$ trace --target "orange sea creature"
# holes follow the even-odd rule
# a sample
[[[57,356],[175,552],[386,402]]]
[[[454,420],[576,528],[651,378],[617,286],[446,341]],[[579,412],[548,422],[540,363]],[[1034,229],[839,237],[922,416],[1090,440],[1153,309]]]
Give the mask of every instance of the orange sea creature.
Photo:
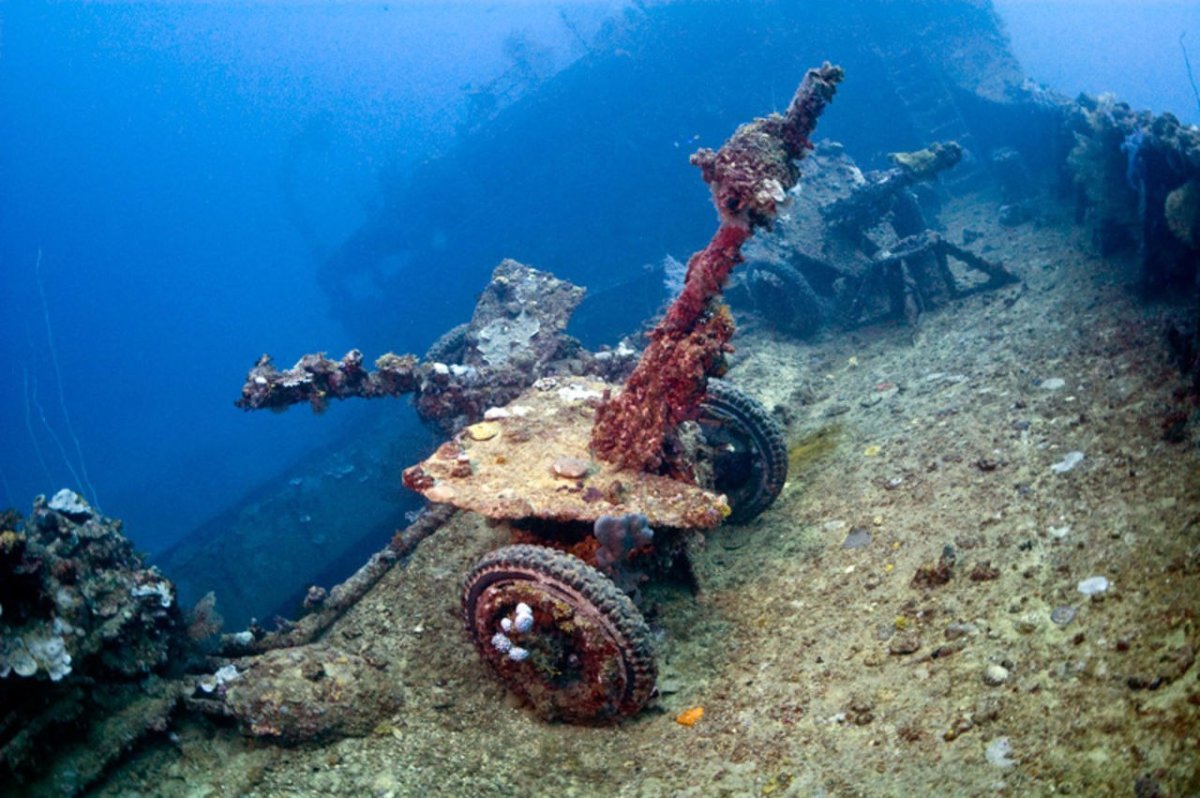
[[[701,706],[696,706],[684,710],[675,717],[675,721],[683,726],[692,727],[703,717],[705,709]]]

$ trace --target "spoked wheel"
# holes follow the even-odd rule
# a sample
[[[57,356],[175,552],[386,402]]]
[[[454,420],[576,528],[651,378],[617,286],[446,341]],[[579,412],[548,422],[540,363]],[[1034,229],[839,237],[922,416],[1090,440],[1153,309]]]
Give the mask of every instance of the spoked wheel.
[[[654,692],[656,672],[649,629],[631,599],[600,572],[570,554],[534,545],[511,545],[489,553],[480,560],[466,580],[463,597],[464,620],[481,657],[507,687],[525,699],[542,717],[573,722],[613,721],[639,712]]]
[[[772,504],[781,491],[787,478],[788,458],[785,436],[780,425],[759,402],[732,384],[721,379],[708,379],[707,394],[701,402],[701,416],[699,420],[704,443],[702,456],[710,460],[707,471],[711,474],[712,484],[704,486],[727,495],[732,512],[727,520],[731,523],[745,523],[755,518]]]

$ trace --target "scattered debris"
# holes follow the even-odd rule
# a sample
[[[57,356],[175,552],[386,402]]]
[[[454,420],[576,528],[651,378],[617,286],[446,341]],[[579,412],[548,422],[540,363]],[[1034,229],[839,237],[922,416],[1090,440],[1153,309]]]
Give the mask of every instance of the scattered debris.
[[[1063,605],[1053,608],[1050,616],[1053,623],[1060,626],[1066,626],[1075,618],[1076,610],[1073,606]]]
[[[1086,596],[1093,596],[1102,594],[1108,591],[1110,586],[1109,580],[1103,576],[1095,576],[1082,580],[1077,586],[1077,591]]]
[[[998,664],[991,664],[986,667],[983,674],[983,679],[984,683],[990,686],[1000,686],[1004,684],[1008,681],[1010,675],[1008,669]]]
[[[926,589],[943,585],[951,580],[957,559],[957,555],[953,546],[945,545],[937,563],[932,565],[922,565],[915,574],[911,582],[912,586]]]
[[[969,575],[969,579],[974,582],[990,581],[999,577],[1000,573],[998,569],[992,566],[990,561],[985,560],[980,562],[976,563]]]
[[[864,527],[853,527],[842,544],[842,549],[853,549],[866,547],[871,541],[871,536],[869,530]]]
[[[891,640],[888,647],[889,653],[900,656],[908,655],[916,652],[921,646],[921,641],[918,635],[914,633],[906,633],[894,636]]]
[[[1077,451],[1072,451],[1065,456],[1062,460],[1056,463],[1051,466],[1051,471],[1061,474],[1066,473],[1072,470],[1085,459],[1084,453]]]
[[[1011,757],[1013,752],[1011,743],[1008,737],[999,737],[990,742],[986,749],[985,756],[989,764],[1001,768],[1010,768],[1016,763]]]

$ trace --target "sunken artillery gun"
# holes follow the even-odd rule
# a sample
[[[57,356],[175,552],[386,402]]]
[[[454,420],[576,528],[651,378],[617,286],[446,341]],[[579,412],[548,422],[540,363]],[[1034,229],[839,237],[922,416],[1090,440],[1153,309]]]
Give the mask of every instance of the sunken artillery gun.
[[[824,141],[802,165],[803,191],[793,192],[790,205],[769,234],[757,237],[747,249],[748,266],[727,292],[734,306],[755,311],[779,331],[799,337],[811,335],[826,321],[835,321],[847,329],[898,318],[915,328],[925,311],[978,292],[995,289],[1018,281],[1008,269],[946,239],[931,228],[925,199],[935,196],[927,185],[960,163],[965,153],[955,141],[936,143],[916,152],[892,153],[893,167],[864,174],[838,143]]]
[[[798,163],[810,147],[808,139],[843,76],[840,68],[828,64],[808,72],[786,111],[742,125],[718,152],[702,149],[691,157],[712,190],[721,225],[706,248],[691,256],[683,289],[649,336],[649,342],[623,386],[599,378],[620,372],[620,352],[589,355],[560,333],[581,295],[553,278],[509,261],[502,263],[457,346],[459,363],[421,362],[413,356],[384,355],[369,372],[357,351],[337,362],[312,354],[287,371],[276,371],[265,355],[248,376],[239,405],[247,409],[282,408],[305,400],[321,410],[330,398],[394,396],[413,392],[422,417],[459,430],[426,460],[404,471],[404,483],[438,505],[450,505],[509,525],[515,542],[484,555],[466,578],[461,604],[468,633],[489,669],[544,717],[579,722],[614,720],[637,713],[655,693],[656,669],[650,631],[637,605],[640,582],[669,570],[684,556],[684,532],[752,520],[776,499],[787,477],[787,456],[782,429],[763,406],[720,378],[734,327],[732,316],[721,300],[722,289],[754,231],[769,228],[800,173]]]
[[[728,381],[710,378],[697,410],[668,435],[672,461],[690,473],[630,468],[595,459],[590,448],[591,429],[605,397],[621,390],[611,377],[630,368],[627,350],[584,357],[559,330],[583,293],[561,280],[510,260],[498,265],[470,323],[432,348],[439,360],[381,357],[372,373],[361,370],[356,352],[338,361],[310,355],[294,368],[278,372],[265,360],[250,373],[245,390],[261,396],[264,383],[276,386],[269,394],[296,399],[303,390],[319,391],[318,408],[331,396],[354,389],[364,396],[387,395],[388,386],[412,384],[418,412],[430,423],[450,431],[450,438],[422,463],[405,470],[404,482],[438,507],[472,511],[511,528],[515,544],[490,553],[472,571],[464,601],[468,629],[486,662],[545,716],[574,720],[629,715],[648,700],[655,672],[647,627],[638,608],[641,584],[683,566],[688,531],[750,521],[771,504],[786,480],[787,460],[782,429],[762,405]],[[262,654],[278,646],[308,643],[320,613],[303,618],[295,630],[273,634],[229,654]],[[405,551],[447,517],[444,511],[436,524],[421,523],[414,539],[400,544]],[[373,579],[381,569],[367,566],[362,574]]]
[[[786,480],[787,458],[781,429],[763,407],[729,383],[711,379],[695,420],[681,424],[671,437],[691,439],[688,461],[703,476],[696,482],[594,459],[588,441],[598,412],[616,387],[590,378],[542,378],[509,405],[488,411],[486,420],[469,426],[425,461],[406,470],[403,482],[435,502],[450,504],[510,525],[515,543],[486,554],[467,577],[463,598],[464,620],[482,658],[498,676],[544,716],[575,721],[624,716],[638,711],[652,695],[656,673],[649,629],[637,607],[640,583],[675,568],[684,551],[685,530],[709,529],[725,521],[748,521],[771,504]]]

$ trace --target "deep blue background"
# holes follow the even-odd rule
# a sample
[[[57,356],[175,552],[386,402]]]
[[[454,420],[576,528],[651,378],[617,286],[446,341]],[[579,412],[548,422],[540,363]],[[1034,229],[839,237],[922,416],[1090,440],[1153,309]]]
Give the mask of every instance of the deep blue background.
[[[515,41],[535,44],[535,65],[548,73],[569,57],[576,43],[553,5],[291,5],[98,5],[6,3],[0,11],[0,318],[0,504],[27,508],[33,495],[76,486],[65,459],[81,472],[71,430],[75,431],[103,511],[126,519],[129,533],[141,547],[155,550],[286,465],[299,453],[338,434],[368,409],[351,403],[318,419],[305,411],[272,416],[242,414],[231,405],[248,367],[265,350],[287,365],[304,352],[322,348],[339,355],[355,343],[329,317],[315,278],[314,254],[293,221],[298,214],[314,243],[330,247],[355,227],[378,200],[377,177],[439,150],[462,118],[465,84],[491,79],[509,66]],[[591,6],[574,6],[568,16],[586,32],[600,16]],[[47,314],[60,367],[62,394],[51,358]],[[46,314],[39,299],[37,261],[39,248]],[[297,190],[290,206],[283,186],[288,179]]]
[[[994,0],[994,4],[1007,24],[1014,53],[1032,78],[1073,96],[1082,90],[1092,94],[1112,92],[1138,109],[1147,108],[1155,112],[1171,111],[1185,123],[1200,124],[1200,107],[1189,83],[1178,37],[1182,32],[1196,81],[1200,81],[1200,2],[1196,0]]]

